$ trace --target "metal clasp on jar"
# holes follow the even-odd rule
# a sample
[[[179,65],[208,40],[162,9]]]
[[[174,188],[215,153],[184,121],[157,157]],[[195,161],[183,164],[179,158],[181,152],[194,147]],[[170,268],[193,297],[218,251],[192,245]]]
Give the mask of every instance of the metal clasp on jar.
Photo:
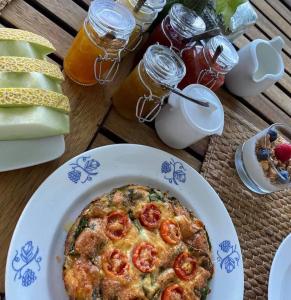
[[[139,122],[143,123],[146,122],[152,122],[157,116],[161,110],[162,106],[163,106],[164,100],[165,97],[161,97],[154,95],[151,89],[146,83],[142,77],[140,67],[141,69],[141,61],[138,66],[138,73],[141,81],[148,91],[148,95],[145,94],[139,98],[136,107],[136,116]],[[149,112],[144,116],[145,110],[145,106],[147,102],[151,102],[155,104],[155,105],[151,111]]]
[[[124,52],[124,48],[121,48],[118,52],[117,57],[115,58],[110,57],[107,50],[103,47],[97,46],[103,51],[104,55],[96,58],[94,64],[94,71],[95,79],[101,84],[103,84],[108,83],[113,81],[119,69],[119,67],[121,60],[121,54],[123,50]],[[111,64],[109,69],[108,70],[104,70],[104,64]]]
[[[168,22],[169,18],[170,18],[168,14],[163,20],[161,24],[161,28],[170,45],[170,47],[169,48],[177,53],[182,57],[183,52],[187,50],[192,48],[195,43],[196,42],[191,42],[185,45],[185,48],[181,49],[178,48],[173,45],[173,41],[172,40],[168,35],[166,31],[165,26],[166,22]]]
[[[214,86],[216,82],[219,77],[220,74],[216,71],[209,67],[209,69],[205,69],[201,70],[198,76],[197,81],[198,84],[202,84],[210,89],[212,89]],[[205,84],[204,78],[206,77],[204,76],[208,76],[212,78]]]
[[[197,83],[200,84],[200,83],[209,88],[210,89],[212,89],[214,86],[216,82],[220,75],[220,73],[215,70],[209,65],[209,68],[207,69],[202,69],[199,74],[197,79]],[[204,78],[205,76],[209,76],[211,79],[205,84]],[[207,59],[205,55],[205,53],[203,50],[203,55],[206,62],[207,62]]]

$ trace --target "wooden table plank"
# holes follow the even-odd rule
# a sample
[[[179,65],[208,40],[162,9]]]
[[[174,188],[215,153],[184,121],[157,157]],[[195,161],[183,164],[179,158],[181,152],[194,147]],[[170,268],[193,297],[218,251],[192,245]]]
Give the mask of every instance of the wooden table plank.
[[[254,112],[248,108],[224,89],[222,88],[221,88],[216,92],[224,107],[225,107],[239,115],[258,128],[262,128],[266,127],[266,122]]]
[[[261,12],[275,25],[279,28],[279,30],[283,33],[290,39],[291,37],[291,25],[274,10],[266,1],[258,0],[251,0],[251,3]]]
[[[51,1],[43,0],[34,0],[34,2],[39,4],[43,6],[53,14],[72,27],[74,30],[79,31],[82,25],[87,14],[87,12],[77,4],[71,0],[49,0]]]
[[[286,44],[285,44],[283,49],[285,50],[288,55],[291,55],[291,43],[289,38],[273,24],[264,16],[261,12],[257,11],[258,17],[258,19],[255,26],[265,33],[271,38],[275,37],[276,36],[280,36],[284,39]]]
[[[62,29],[27,3],[22,0],[13,0],[6,9],[3,10],[1,17],[15,26],[15,27],[30,31],[41,35],[49,39],[53,43],[57,50],[56,54],[63,59],[68,49],[72,42],[73,38],[69,33]]]
[[[129,121],[119,116],[117,112],[112,108],[103,126],[107,129],[111,131],[120,137],[124,140],[129,143],[146,145],[154,147],[171,153],[184,160],[197,170],[200,170],[201,162],[186,152],[182,150],[175,150],[168,147],[164,144],[161,141],[155,133],[154,129],[144,124],[136,122]]]
[[[291,22],[291,18],[290,9],[287,8],[281,1],[277,0],[266,0],[267,3],[275,10],[290,24]]]
[[[99,132],[94,140],[95,141],[91,144],[90,149],[92,149],[103,146],[114,144],[114,142],[104,135],[100,133]]]
[[[291,120],[289,116],[283,111],[280,109],[283,105],[280,103],[280,97],[272,94],[272,102],[267,99],[263,94],[253,97],[245,97],[245,100],[254,108],[259,112],[263,114],[265,118],[269,119],[272,123],[281,122],[288,124],[289,124]],[[290,108],[291,104],[290,105],[289,103],[289,107],[286,107],[286,112],[289,113],[291,112]],[[266,95],[270,95],[267,92]],[[263,111],[262,107],[264,107]],[[277,104],[278,106],[274,105]]]
[[[290,96],[289,96],[279,88],[277,86],[273,86],[273,87],[267,89],[262,93],[264,94],[268,97],[277,105],[283,110],[290,116],[291,116],[291,100]]]

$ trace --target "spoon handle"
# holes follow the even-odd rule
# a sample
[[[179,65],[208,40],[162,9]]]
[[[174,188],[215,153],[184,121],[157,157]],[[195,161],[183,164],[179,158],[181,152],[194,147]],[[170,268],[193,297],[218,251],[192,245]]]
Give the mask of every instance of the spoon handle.
[[[221,29],[217,27],[215,28],[213,28],[206,31],[200,34],[196,35],[187,42],[193,42],[201,40],[209,39],[213,37],[221,34]]]
[[[141,8],[145,3],[147,0],[139,0],[136,4],[134,8],[134,12],[137,13],[138,13]]]
[[[188,96],[180,92],[176,89],[169,86],[166,87],[172,92],[196,104],[200,105],[204,107],[208,107],[210,106],[209,102],[206,102],[195,99]]]

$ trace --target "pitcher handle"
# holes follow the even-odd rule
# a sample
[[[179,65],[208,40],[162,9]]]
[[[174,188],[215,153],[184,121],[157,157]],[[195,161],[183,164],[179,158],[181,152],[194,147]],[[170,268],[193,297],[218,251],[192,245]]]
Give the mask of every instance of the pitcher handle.
[[[280,36],[276,36],[278,37],[274,37],[270,42],[270,43],[274,49],[275,49],[279,52],[281,52],[282,49],[285,44],[285,43],[282,37]]]

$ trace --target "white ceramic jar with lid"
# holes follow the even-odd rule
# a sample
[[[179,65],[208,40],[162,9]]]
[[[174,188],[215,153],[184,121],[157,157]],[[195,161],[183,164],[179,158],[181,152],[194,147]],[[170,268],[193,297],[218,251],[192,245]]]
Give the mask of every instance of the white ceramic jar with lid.
[[[169,98],[168,103],[156,118],[155,125],[157,133],[163,142],[169,146],[176,149],[183,149],[197,142],[207,136],[215,134],[222,135],[224,124],[224,112],[223,107],[219,99],[214,92],[206,87],[199,84],[193,84],[186,87],[182,92],[186,95],[193,98],[210,103],[210,108],[204,107],[193,103],[177,95],[172,93]]]

